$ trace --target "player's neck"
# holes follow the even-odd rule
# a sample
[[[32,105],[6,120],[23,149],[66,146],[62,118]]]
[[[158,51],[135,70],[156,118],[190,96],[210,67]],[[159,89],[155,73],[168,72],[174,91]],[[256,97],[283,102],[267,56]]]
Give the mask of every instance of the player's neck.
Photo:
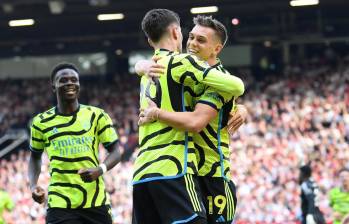
[[[217,58],[216,57],[212,57],[208,59],[207,62],[210,66],[213,66],[217,64]]]
[[[165,38],[167,39],[163,39],[158,42],[159,43],[153,44],[153,46],[155,50],[160,49],[165,49],[171,51],[178,51],[176,42],[169,38]]]
[[[79,106],[78,100],[76,100],[72,102],[62,101],[58,101],[57,108],[58,112],[61,114],[63,114],[68,115],[73,113],[78,110]]]

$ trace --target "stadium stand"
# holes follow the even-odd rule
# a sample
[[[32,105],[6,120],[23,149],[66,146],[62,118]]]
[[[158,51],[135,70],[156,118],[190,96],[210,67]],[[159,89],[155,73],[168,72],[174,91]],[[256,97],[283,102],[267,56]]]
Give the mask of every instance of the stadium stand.
[[[238,72],[247,84],[247,92],[239,102],[246,105],[249,111],[247,122],[231,139],[231,151],[232,176],[238,187],[238,203],[236,223],[298,223],[300,215],[300,202],[298,180],[298,168],[301,163],[312,161],[313,175],[321,190],[320,207],[329,222],[331,215],[327,193],[330,188],[337,185],[335,173],[344,166],[348,166],[349,156],[348,146],[349,140],[349,62],[342,61],[334,66],[322,61],[311,62],[287,66],[282,74],[270,74],[262,80],[256,80],[249,69],[243,69]],[[138,79],[129,74],[117,75],[112,82],[100,80],[84,81],[81,102],[103,108],[110,114],[119,131],[122,150],[128,153],[128,159],[105,175],[107,189],[111,196],[112,208],[115,224],[131,223],[132,202],[131,197],[131,183],[132,163],[137,153],[138,87]],[[0,80],[0,101],[2,105],[0,109],[0,136],[13,129],[26,129],[30,118],[37,112],[48,108],[53,99],[47,84],[48,80]],[[22,145],[21,150],[16,151],[0,159],[0,185],[12,196],[16,206],[13,213],[5,213],[5,219],[9,223],[44,223],[45,208],[33,202],[28,187],[27,175],[28,149]],[[43,164],[43,171],[39,181],[44,186],[48,185],[47,157]]]

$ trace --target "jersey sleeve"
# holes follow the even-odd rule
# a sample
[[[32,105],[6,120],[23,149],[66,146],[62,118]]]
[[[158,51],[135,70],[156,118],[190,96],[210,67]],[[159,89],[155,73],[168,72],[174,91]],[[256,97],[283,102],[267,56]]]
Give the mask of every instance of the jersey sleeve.
[[[99,142],[103,144],[104,147],[106,147],[115,142],[118,140],[118,136],[113,126],[112,120],[111,119],[109,115],[103,111],[102,111],[99,117],[97,127],[97,135]]]
[[[223,96],[218,93],[213,89],[211,88],[207,88],[203,94],[198,98],[197,103],[200,103],[205,104],[210,106],[218,111],[219,111],[226,101]]]
[[[191,55],[187,55],[177,62],[176,58],[175,58],[169,62],[169,69],[171,69],[171,74],[174,80],[178,82],[187,86],[191,86],[200,83],[202,83],[213,88],[218,92],[224,92],[232,96],[239,96],[243,94],[244,90],[244,85],[241,79],[235,76],[221,72],[215,68],[212,68],[206,63],[197,59],[196,57]]]
[[[39,127],[39,121],[38,117],[35,117],[32,122],[30,130],[30,142],[29,147],[30,145],[30,150],[35,153],[42,153],[44,150],[45,146],[44,142],[45,142],[43,133],[41,129]]]

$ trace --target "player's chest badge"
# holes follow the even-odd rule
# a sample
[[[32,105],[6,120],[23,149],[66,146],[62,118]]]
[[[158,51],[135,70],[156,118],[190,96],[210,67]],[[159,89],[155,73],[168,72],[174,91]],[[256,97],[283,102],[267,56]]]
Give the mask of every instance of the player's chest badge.
[[[90,129],[90,125],[89,121],[82,121],[82,126],[84,130],[89,130]]]
[[[58,133],[58,129],[55,127],[54,129],[53,127],[52,133],[54,134]]]

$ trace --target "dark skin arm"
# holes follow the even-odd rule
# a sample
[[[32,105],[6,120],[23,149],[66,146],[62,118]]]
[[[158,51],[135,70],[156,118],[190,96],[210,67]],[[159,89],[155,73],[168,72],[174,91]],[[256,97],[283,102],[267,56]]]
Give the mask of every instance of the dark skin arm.
[[[45,200],[45,191],[42,187],[38,186],[37,185],[38,179],[41,172],[42,157],[41,159],[42,154],[40,153],[35,153],[31,152],[28,169],[28,174],[30,186],[30,189],[32,193],[32,197],[34,201],[40,204],[44,202]]]
[[[103,163],[106,165],[107,169],[108,170],[112,169],[114,166],[120,162],[122,156],[118,148],[118,143],[116,142],[106,147],[109,153]],[[89,168],[84,168],[79,170],[78,173],[81,177],[84,182],[92,182],[96,180],[97,178],[103,174],[103,172],[102,168],[98,166],[99,167]]]

